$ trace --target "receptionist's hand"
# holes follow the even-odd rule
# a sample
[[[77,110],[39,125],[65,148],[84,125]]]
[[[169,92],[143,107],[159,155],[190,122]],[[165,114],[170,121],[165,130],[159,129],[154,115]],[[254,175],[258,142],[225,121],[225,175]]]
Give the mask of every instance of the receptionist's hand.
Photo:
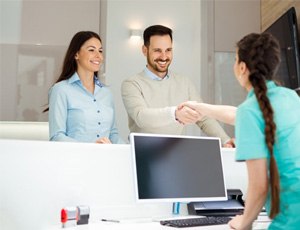
[[[230,220],[228,224],[230,227],[230,229],[241,229],[241,224],[243,217],[242,215],[239,215],[235,216],[231,221]]]
[[[239,215],[235,216],[231,221],[230,220],[228,224],[230,228],[230,229],[245,230],[250,230],[252,229],[252,225],[248,226],[243,226],[243,220],[244,216],[242,215]]]
[[[110,140],[106,137],[103,137],[98,139],[97,138],[96,143],[101,144],[112,144]]]

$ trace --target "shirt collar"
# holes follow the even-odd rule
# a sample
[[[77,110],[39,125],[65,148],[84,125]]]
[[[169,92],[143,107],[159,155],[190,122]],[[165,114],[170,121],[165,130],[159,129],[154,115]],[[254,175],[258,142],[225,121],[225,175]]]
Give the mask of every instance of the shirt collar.
[[[266,82],[267,90],[277,87],[277,86],[274,81],[268,80]],[[254,89],[252,88],[249,92],[247,96],[247,98],[249,98],[253,96],[254,94]]]
[[[68,80],[69,83],[71,84],[75,82],[80,81],[80,79],[76,71]]]
[[[80,81],[80,79],[76,71],[69,79],[70,80],[68,80],[71,85],[72,83]],[[104,88],[104,84],[100,82],[100,81],[95,74],[94,79],[94,83],[98,86],[102,88],[103,86]]]
[[[104,87],[104,84],[102,83],[101,82],[95,74],[94,79],[94,81],[96,85],[97,85],[101,88]]]
[[[169,79],[169,75],[168,74],[163,78],[158,77],[157,75],[150,71],[148,67],[146,67],[144,71],[145,71],[145,75],[151,79],[154,80],[159,81],[167,79]]]

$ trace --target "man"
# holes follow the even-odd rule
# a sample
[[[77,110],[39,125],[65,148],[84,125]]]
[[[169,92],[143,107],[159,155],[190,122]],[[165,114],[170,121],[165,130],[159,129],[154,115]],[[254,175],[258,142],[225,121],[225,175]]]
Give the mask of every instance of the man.
[[[128,114],[129,124],[129,128],[131,132],[136,132],[180,135],[184,134],[185,129],[185,125],[196,123],[204,133],[210,136],[220,137],[223,144],[227,143],[227,147],[231,147],[233,143],[218,123],[214,120],[206,117],[202,117],[195,111],[187,107],[178,106],[182,103],[189,100],[194,101],[202,101],[197,91],[189,79],[174,73],[168,70],[173,58],[172,41],[172,30],[162,25],[154,25],[147,28],[143,33],[144,43],[142,50],[144,55],[147,59],[147,65],[143,72],[127,79],[123,82],[121,88],[123,101]]]

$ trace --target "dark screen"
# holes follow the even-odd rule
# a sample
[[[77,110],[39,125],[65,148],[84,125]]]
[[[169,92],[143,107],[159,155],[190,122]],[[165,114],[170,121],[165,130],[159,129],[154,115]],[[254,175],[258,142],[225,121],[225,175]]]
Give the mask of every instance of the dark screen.
[[[300,60],[299,53],[299,37],[298,33],[296,12],[294,6],[286,12],[269,27],[265,32],[271,33],[273,35],[277,38],[280,44],[281,48],[281,63],[279,67],[276,79],[280,84],[286,87],[293,89],[298,89],[300,86],[300,67],[299,58]]]
[[[212,139],[190,138],[162,136],[134,136],[134,149],[136,164],[136,170],[138,193],[138,199],[166,199],[195,198],[195,201],[208,197],[226,197],[222,165],[219,139]]]

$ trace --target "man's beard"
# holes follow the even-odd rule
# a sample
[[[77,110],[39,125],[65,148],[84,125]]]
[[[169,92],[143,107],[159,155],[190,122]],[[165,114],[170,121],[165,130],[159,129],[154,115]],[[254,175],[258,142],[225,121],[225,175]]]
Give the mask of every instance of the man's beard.
[[[160,59],[155,59],[152,63],[148,57],[148,65],[152,66],[151,67],[151,68],[160,73],[168,72],[168,68],[170,64],[170,59],[168,58],[164,60]],[[158,63],[159,61],[166,62],[166,66],[162,68]]]

